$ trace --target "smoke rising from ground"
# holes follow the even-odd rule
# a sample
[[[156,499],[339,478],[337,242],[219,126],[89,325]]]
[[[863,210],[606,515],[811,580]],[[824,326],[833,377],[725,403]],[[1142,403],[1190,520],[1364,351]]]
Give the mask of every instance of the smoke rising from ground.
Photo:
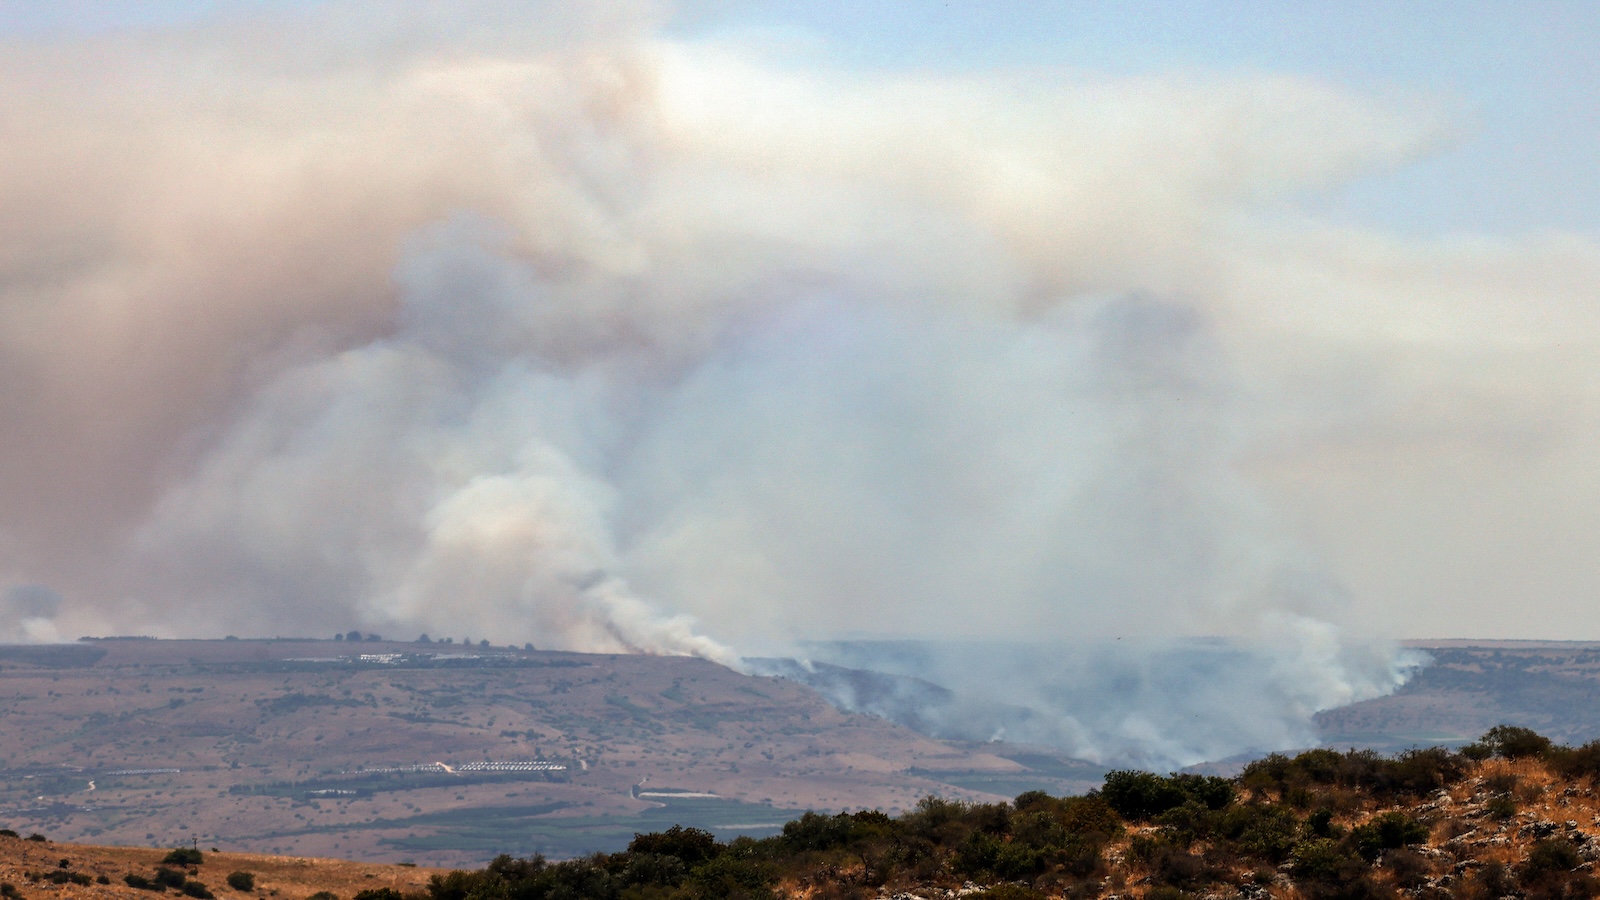
[[[602,5],[498,32],[392,33],[383,15],[8,50],[0,134],[0,561],[9,628],[32,640],[80,634],[433,633],[585,650],[699,654],[725,662],[843,636],[1071,641],[1226,634],[1255,647],[1227,693],[1190,695],[1208,710],[1250,699],[1234,745],[1161,713],[1139,728],[1074,714],[1057,688],[1037,737],[1101,755],[1171,760],[1302,740],[1309,711],[1393,688],[1409,660],[1343,634],[1365,544],[1312,541],[1353,507],[1284,504],[1353,485],[1360,499],[1385,495],[1368,461],[1418,469],[1442,449],[1468,480],[1521,453],[1583,494],[1597,489],[1582,452],[1596,431],[1582,366],[1592,356],[1600,253],[1581,236],[1406,242],[1298,214],[1296,198],[1411,159],[1449,135],[1442,110],[1278,76],[1101,78],[1060,70],[968,76],[848,72],[765,58],[756,48],[653,38],[649,11]],[[1035,682],[1088,685],[1125,662],[1079,660]],[[1424,474],[1414,488],[1422,505],[1457,489]],[[939,676],[970,687],[980,666],[939,664]]]

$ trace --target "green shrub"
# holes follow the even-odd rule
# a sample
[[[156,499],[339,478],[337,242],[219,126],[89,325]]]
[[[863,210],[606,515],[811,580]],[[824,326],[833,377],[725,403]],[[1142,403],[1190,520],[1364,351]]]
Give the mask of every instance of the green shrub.
[[[1310,837],[1335,838],[1341,836],[1342,829],[1332,822],[1333,810],[1326,808],[1322,808],[1312,813],[1305,822],[1305,829]]]
[[[1558,774],[1570,779],[1600,777],[1600,741],[1592,741],[1575,748],[1561,747],[1552,747],[1545,755],[1547,761]]]
[[[166,865],[195,866],[201,865],[203,861],[203,854],[196,848],[177,848],[168,852],[161,862]]]
[[[403,900],[400,892],[390,887],[363,890],[355,894],[353,900]]]
[[[955,850],[952,859],[952,865],[957,873],[971,877],[993,872],[997,860],[1004,845],[1000,839],[993,835],[982,831],[973,831]]]
[[[1466,774],[1466,759],[1440,746],[1402,751],[1387,767],[1387,782],[1383,787],[1390,793],[1405,794],[1417,796],[1428,794],[1458,782]]]
[[[181,892],[187,896],[197,898],[197,900],[213,900],[214,894],[201,882],[192,880],[188,880],[180,888]]]
[[[1573,871],[1583,864],[1583,859],[1578,850],[1570,841],[1562,838],[1538,840],[1531,848],[1522,869],[1523,880],[1533,881],[1553,873],[1561,873]]]
[[[1506,759],[1516,759],[1541,756],[1552,749],[1553,741],[1528,728],[1501,724],[1490,729],[1473,745],[1472,755],[1477,758],[1496,757]]]
[[[1179,774],[1164,776],[1137,770],[1115,770],[1106,774],[1100,797],[1123,818],[1135,821],[1144,821],[1189,802],[1210,810],[1222,809],[1233,800],[1233,788],[1229,781],[1220,777]]]
[[[236,871],[226,876],[226,882],[230,888],[239,891],[249,892],[254,890],[255,877],[253,873],[246,871]]]
[[[1290,853],[1290,873],[1297,880],[1311,883],[1330,884],[1353,882],[1365,873],[1366,867],[1360,858],[1354,855],[1339,842],[1328,838],[1314,838],[1298,843]]]
[[[1052,804],[1055,798],[1051,797],[1047,792],[1040,790],[1032,790],[1017,795],[1013,802],[1013,807],[1020,812],[1035,806],[1048,806]]]
[[[329,891],[324,890],[309,894],[306,900],[338,900],[338,896]]]
[[[185,872],[163,866],[158,867],[154,875],[154,882],[165,887],[181,888],[187,877]]]
[[[1484,805],[1485,813],[1492,818],[1499,820],[1509,819],[1516,814],[1518,808],[1515,799],[1507,793],[1492,798]]]
[[[1281,806],[1262,804],[1249,804],[1234,807],[1222,813],[1217,824],[1217,833],[1232,842],[1238,852],[1249,857],[1267,860],[1275,864],[1285,861],[1294,847],[1299,829],[1299,824],[1292,811]]]
[[[617,874],[618,879],[627,887],[649,885],[673,888],[681,885],[687,875],[688,869],[678,857],[661,854],[647,853],[628,853],[626,866]]]
[[[142,890],[159,891],[164,891],[165,887],[146,877],[133,873],[128,873],[123,876],[124,883],[131,887]]]
[[[820,851],[850,846],[862,841],[889,834],[894,828],[892,819],[880,812],[864,811],[852,814],[846,813],[830,816],[808,811],[799,818],[786,823],[782,832],[782,840],[785,846],[796,851]]]
[[[626,849],[633,853],[653,853],[677,857],[687,866],[692,867],[713,858],[721,853],[723,846],[707,831],[675,825],[666,831],[644,834],[636,834]]]
[[[767,864],[741,853],[725,852],[708,861],[691,872],[690,881],[694,887],[693,895],[708,900],[719,900],[737,898],[741,900],[764,900],[773,896],[771,887],[776,875]]]
[[[1369,861],[1376,860],[1384,851],[1427,841],[1429,828],[1400,811],[1389,811],[1378,816],[1366,823],[1351,830],[1351,839],[1359,853]]]

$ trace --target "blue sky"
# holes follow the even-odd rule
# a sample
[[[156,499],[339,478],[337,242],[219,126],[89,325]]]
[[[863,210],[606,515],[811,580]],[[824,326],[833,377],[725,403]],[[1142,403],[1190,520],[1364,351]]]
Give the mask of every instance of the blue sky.
[[[1105,0],[1007,0],[1003,2],[846,2],[842,0],[706,0],[681,5],[669,32],[689,39],[762,33],[797,54],[847,67],[967,70],[1024,66],[1065,66],[1113,75],[1178,70],[1222,73],[1275,72],[1311,77],[1365,92],[1415,94],[1441,99],[1458,109],[1459,138],[1430,157],[1308,202],[1328,216],[1413,234],[1476,233],[1510,234],[1548,229],[1595,231],[1600,224],[1600,73],[1600,4],[1581,2],[1409,2],[1275,3],[1232,0],[1170,0],[1166,2],[1112,2]],[[265,10],[283,11],[320,5],[302,0],[110,0],[43,3],[36,0],[0,0],[0,32],[25,36],[166,27]]]

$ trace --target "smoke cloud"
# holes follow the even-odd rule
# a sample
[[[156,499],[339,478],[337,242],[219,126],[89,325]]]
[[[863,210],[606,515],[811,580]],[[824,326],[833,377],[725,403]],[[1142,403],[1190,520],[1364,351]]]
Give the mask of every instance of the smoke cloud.
[[[1178,695],[1172,674],[1150,679],[1122,721],[1084,711],[1095,686],[1155,651],[1084,652],[1020,672],[964,652],[914,665],[811,649],[817,659],[924,676],[967,695],[1022,678],[1031,726],[964,718],[952,735],[995,729],[1100,757],[1176,761],[1304,741],[1310,711],[1392,690],[1413,661],[1350,627],[1364,595],[1385,601],[1409,582],[1349,587],[1366,544],[1326,537],[1351,507],[1312,503],[1333,485],[1365,484],[1375,458],[1411,465],[1442,447],[1521,454],[1600,493],[1578,462],[1595,425],[1580,365],[1591,353],[1600,253],[1578,235],[1414,242],[1312,219],[1297,200],[1412,159],[1450,136],[1445,112],[1417,99],[1363,96],[1284,76],[1102,78],[1068,70],[952,76],[854,72],[767,58],[757,47],[658,38],[654,9],[602,5],[571,9],[396,31],[384,10],[176,34],[9,47],[0,64],[0,329],[0,569],[10,627],[36,639],[84,633],[186,634],[365,631],[468,635],[582,650],[696,654],[726,662],[844,637],[1090,642],[1128,636],[1145,649],[1208,634],[1237,641],[1229,677]],[[1174,709],[1241,710],[1199,731]],[[1454,488],[1419,475],[1424,500]],[[1205,669],[1180,652],[1173,672]]]

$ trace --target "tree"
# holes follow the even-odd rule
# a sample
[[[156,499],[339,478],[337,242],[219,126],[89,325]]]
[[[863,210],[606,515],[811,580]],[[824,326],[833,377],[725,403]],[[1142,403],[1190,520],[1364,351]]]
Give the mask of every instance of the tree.
[[[1462,749],[1463,754],[1473,758],[1499,757],[1505,759],[1517,759],[1545,755],[1552,747],[1552,741],[1529,728],[1501,724],[1490,729],[1474,744]]]

